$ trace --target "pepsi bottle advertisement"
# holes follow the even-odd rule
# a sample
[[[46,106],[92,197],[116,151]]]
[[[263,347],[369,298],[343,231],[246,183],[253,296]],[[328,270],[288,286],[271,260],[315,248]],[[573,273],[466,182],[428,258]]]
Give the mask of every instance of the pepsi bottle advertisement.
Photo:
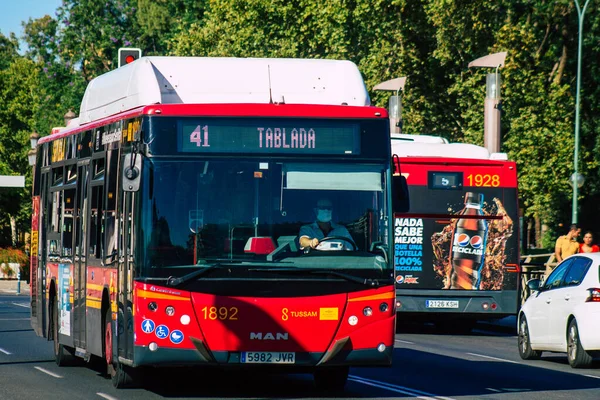
[[[518,264],[518,241],[515,224],[518,218],[516,188],[492,188],[476,187],[432,192],[427,186],[409,186],[411,202],[410,214],[394,214],[394,264],[397,288],[414,289],[471,290],[511,290],[517,288],[517,274],[505,272],[506,263]]]

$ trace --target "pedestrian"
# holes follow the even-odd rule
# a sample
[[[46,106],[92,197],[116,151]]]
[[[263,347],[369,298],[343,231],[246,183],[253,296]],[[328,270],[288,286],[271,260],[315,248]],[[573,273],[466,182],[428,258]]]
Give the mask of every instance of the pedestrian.
[[[571,255],[575,254],[579,252],[579,244],[576,239],[579,237],[581,230],[576,224],[571,224],[569,232],[565,235],[560,237],[556,240],[555,249],[555,255],[558,263],[562,262],[566,258]]]
[[[579,249],[579,253],[583,253],[600,252],[600,247],[597,245],[593,244],[593,235],[591,231],[586,231],[583,237],[583,243],[580,244]]]
[[[559,237],[556,241],[555,248],[555,255],[557,264],[561,262],[566,258],[570,256],[579,252],[579,244],[577,240],[581,232],[581,228],[579,228],[576,224],[572,224],[567,234]],[[556,266],[553,266],[546,264],[545,278],[547,278],[554,268]]]

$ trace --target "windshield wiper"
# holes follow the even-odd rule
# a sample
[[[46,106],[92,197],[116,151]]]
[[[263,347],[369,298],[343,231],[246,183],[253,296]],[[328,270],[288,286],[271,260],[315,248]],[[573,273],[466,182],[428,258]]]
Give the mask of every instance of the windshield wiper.
[[[204,275],[210,272],[223,267],[220,263],[216,263],[207,266],[201,269],[196,270],[192,272],[180,277],[176,277],[172,276],[165,278],[158,278],[148,277],[141,280],[141,281],[146,282],[164,282],[168,286],[174,287],[179,286],[194,279]]]
[[[377,279],[364,278],[341,272],[329,269],[311,269],[299,268],[257,268],[249,269],[249,271],[256,271],[274,273],[308,274],[319,275],[326,275],[338,277],[348,281],[371,287],[378,287],[385,283]]]
[[[167,278],[167,283],[166,281],[167,286],[171,286],[174,287],[179,286],[194,279],[204,275],[214,270],[224,267],[220,263],[215,263],[202,269],[195,271],[181,277],[172,277]]]

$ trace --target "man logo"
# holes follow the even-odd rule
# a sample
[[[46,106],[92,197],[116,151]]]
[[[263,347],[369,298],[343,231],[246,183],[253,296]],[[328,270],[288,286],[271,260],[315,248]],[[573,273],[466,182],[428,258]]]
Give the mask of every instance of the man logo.
[[[280,333],[278,332],[274,334],[269,332],[265,333],[260,332],[256,333],[251,331],[250,336],[250,340],[288,340],[289,338],[289,334],[287,333]]]
[[[455,244],[457,244],[461,247],[464,247],[468,245],[470,239],[469,235],[468,235],[464,233],[459,233],[461,234],[458,234],[455,240]]]
[[[477,249],[481,248],[483,244],[483,240],[481,236],[477,235],[476,235],[472,237],[470,241],[471,246],[475,249]]]
[[[402,284],[404,281],[404,276],[402,275],[397,275],[396,278],[396,283],[398,284]]]

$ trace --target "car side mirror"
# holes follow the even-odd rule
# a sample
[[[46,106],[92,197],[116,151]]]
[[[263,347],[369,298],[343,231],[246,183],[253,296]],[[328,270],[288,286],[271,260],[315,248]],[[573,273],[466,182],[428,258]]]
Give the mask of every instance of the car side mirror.
[[[527,282],[527,284],[528,288],[533,291],[541,291],[542,287],[542,283],[540,279],[532,279]]]

